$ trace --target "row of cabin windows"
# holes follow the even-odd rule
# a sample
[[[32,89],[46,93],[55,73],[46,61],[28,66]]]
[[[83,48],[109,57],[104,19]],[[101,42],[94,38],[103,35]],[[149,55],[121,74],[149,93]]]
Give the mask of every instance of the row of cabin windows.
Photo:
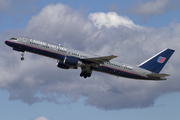
[[[73,56],[84,58],[88,58],[86,56],[77,54],[76,53],[72,53]],[[70,52],[69,53],[70,55]]]
[[[48,46],[42,45],[42,47],[49,48]]]
[[[58,51],[63,52],[65,52],[66,54],[67,51],[62,50],[58,49]],[[30,42],[30,44],[39,45],[39,44],[32,42]],[[48,46],[42,45],[42,47],[46,48],[50,48]]]
[[[79,58],[79,56],[84,58],[88,58],[85,56],[74,53],[72,53],[73,56],[78,56]],[[60,49],[57,50],[61,52],[67,53],[68,52]],[[30,42],[30,44],[39,45],[39,44],[32,42]],[[42,45],[42,47],[48,48],[50,47],[46,46]],[[70,52],[69,53],[70,55]]]
[[[39,44],[31,42],[30,43],[30,44],[39,45]]]
[[[125,69],[132,70],[132,68],[127,68],[129,67],[122,66],[115,64],[113,64],[109,62],[104,62],[107,64],[112,65],[118,67],[123,67]]]
[[[67,53],[68,52],[60,49],[57,50],[61,52]]]
[[[118,67],[122,67],[120,65],[109,63],[111,62],[104,62],[107,64],[112,65]]]
[[[39,45],[39,44],[32,42],[30,42],[30,44]],[[50,48],[48,46],[42,45],[42,47],[46,48]]]
[[[132,70],[132,68],[124,67],[125,69]]]

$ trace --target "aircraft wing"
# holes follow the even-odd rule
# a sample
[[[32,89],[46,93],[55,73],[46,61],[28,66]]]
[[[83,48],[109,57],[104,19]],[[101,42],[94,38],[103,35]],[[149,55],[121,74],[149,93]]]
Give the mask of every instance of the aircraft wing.
[[[100,64],[106,62],[110,61],[112,59],[118,57],[113,55],[112,55],[110,56],[99,57],[89,58],[82,59],[84,60],[96,63]]]
[[[149,74],[146,76],[151,77],[162,77],[171,76],[168,74]]]

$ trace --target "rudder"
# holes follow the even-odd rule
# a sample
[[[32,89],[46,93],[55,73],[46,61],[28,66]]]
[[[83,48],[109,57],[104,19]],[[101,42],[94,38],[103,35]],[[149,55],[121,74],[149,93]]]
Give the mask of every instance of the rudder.
[[[168,48],[164,50],[152,57],[139,65],[139,67],[140,67],[147,70],[157,73],[159,73],[167,62],[174,52],[176,50],[173,50]]]

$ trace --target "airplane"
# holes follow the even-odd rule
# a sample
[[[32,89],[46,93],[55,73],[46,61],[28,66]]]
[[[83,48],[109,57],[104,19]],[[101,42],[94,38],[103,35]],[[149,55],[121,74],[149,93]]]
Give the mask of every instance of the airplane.
[[[136,66],[134,66],[120,62],[112,60],[113,59],[117,57],[118,56],[113,55],[107,56],[99,56],[91,54],[76,50],[71,49],[64,47],[61,45],[56,45],[31,38],[27,37],[14,37],[7,40],[6,39],[5,44],[13,48],[13,50],[20,52],[22,52],[21,57],[22,55],[21,60],[24,60],[24,53],[25,51],[48,57],[55,59],[57,59],[57,67],[64,69],[76,69],[80,66],[81,70],[80,76],[85,78],[90,77],[91,77],[93,71],[101,72],[113,75],[118,77],[122,77],[134,79],[145,80],[156,80],[154,81],[163,80],[167,80],[166,76],[171,76],[168,74],[160,73],[160,72],[174,52],[175,50],[167,48],[152,57],[140,64]]]

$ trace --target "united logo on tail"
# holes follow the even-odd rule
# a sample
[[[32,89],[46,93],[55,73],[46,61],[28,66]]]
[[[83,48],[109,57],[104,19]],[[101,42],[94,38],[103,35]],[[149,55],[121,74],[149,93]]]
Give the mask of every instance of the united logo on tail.
[[[161,56],[157,59],[157,62],[162,63],[166,60],[166,58]]]
[[[155,73],[160,73],[160,72],[167,62],[174,52],[176,50],[168,49],[168,48],[160,52],[154,56],[144,62],[139,65],[139,67],[143,68],[144,69],[148,70]]]

